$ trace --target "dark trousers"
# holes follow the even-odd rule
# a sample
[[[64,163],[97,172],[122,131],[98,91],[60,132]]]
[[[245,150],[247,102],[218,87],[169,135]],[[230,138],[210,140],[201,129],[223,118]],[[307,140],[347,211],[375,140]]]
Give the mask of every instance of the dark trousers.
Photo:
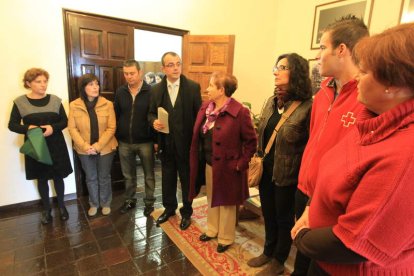
[[[43,205],[44,210],[50,210],[49,192],[48,179],[38,179],[38,189]],[[54,187],[56,192],[59,209],[64,207],[64,183],[63,178],[59,178],[57,177],[53,179]]]
[[[183,154],[177,154],[175,150],[167,150],[161,161],[162,161],[162,195],[163,205],[167,212],[174,212],[177,208],[178,204],[176,195],[177,191],[177,177],[178,175],[181,183],[181,185],[183,206],[180,211],[182,217],[190,218],[193,212],[192,205],[192,201],[189,201],[189,161],[184,161],[179,156]]]
[[[296,257],[295,259],[294,270],[291,275],[294,276],[303,276],[307,275],[310,263],[311,260],[300,252],[301,251],[297,251]],[[301,191],[299,189],[296,191],[295,200],[295,210],[296,218],[299,219],[302,215],[306,207],[309,197]]]
[[[125,182],[125,191],[124,196],[125,200],[131,200],[136,201],[137,173],[137,165],[136,156],[139,156],[144,174],[145,186],[145,195],[143,199],[145,206],[152,207],[155,201],[154,193],[155,189],[154,160],[153,142],[131,144],[129,143],[119,142],[119,156],[121,163],[121,167]]]
[[[294,199],[296,188],[296,186],[278,187],[272,181],[272,175],[264,170],[262,178],[259,187],[261,206],[264,219],[265,229],[265,237],[264,254],[267,256],[276,258],[282,265],[285,262],[289,254],[292,241],[290,231],[294,224]]]
[[[309,269],[306,275],[309,276],[329,276],[329,274],[324,271],[317,263],[316,261],[312,260],[310,263]]]

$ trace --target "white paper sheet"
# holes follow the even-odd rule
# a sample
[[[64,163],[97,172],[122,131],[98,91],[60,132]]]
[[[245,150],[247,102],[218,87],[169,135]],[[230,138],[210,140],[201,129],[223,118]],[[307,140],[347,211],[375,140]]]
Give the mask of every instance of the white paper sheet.
[[[164,126],[164,127],[160,132],[168,134],[169,132],[168,116],[169,116],[168,112],[163,108],[162,107],[158,107],[158,119]]]

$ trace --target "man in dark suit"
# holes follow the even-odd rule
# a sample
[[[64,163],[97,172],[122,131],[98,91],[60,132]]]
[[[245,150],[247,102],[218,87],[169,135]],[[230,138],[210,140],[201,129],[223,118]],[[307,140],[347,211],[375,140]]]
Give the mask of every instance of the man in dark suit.
[[[191,225],[191,216],[193,212],[192,203],[189,199],[188,195],[189,191],[189,154],[193,128],[198,111],[201,105],[200,85],[181,74],[182,66],[180,57],[175,52],[167,52],[161,58],[162,68],[165,75],[161,82],[153,86],[148,117],[150,125],[159,133],[159,144],[158,153],[162,163],[162,199],[165,210],[157,220],[157,224],[164,223],[170,217],[174,215],[178,205],[176,196],[177,186],[177,172],[180,179],[181,184],[183,207],[179,209],[182,217],[180,227],[183,231]],[[168,120],[169,130],[168,134],[161,132],[166,126],[162,124],[158,118],[158,107],[164,108],[169,114]]]

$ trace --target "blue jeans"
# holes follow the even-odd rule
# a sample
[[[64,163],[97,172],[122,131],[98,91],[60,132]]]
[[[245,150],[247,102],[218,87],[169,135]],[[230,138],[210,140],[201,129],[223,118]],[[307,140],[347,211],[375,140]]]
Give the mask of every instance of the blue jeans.
[[[119,154],[122,172],[125,179],[125,192],[124,196],[126,200],[136,200],[137,175],[136,172],[137,168],[136,155],[140,158],[144,174],[145,182],[145,197],[143,199],[145,206],[153,206],[155,200],[154,193],[155,187],[154,164],[154,155],[153,144],[152,142],[144,143],[132,144],[121,142],[119,142]]]
[[[91,207],[110,207],[112,199],[111,174],[111,169],[113,158],[116,152],[114,152],[104,155],[78,155],[81,162],[82,167],[85,173],[86,182],[89,194],[89,203]]]

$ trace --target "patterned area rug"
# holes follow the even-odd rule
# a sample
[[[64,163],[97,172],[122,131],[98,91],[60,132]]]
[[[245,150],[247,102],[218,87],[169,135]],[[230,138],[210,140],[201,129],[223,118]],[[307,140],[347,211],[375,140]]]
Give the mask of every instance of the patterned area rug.
[[[181,218],[179,214],[170,218],[168,222],[163,223],[161,227],[192,263],[203,275],[254,275],[266,267],[256,268],[252,268],[247,265],[247,261],[251,258],[259,255],[263,252],[264,236],[264,227],[261,219],[240,222],[236,228],[236,239],[234,244],[224,253],[216,253],[217,241],[216,239],[206,242],[199,241],[199,236],[203,233],[206,228],[206,219],[207,203],[206,196],[193,200],[193,213],[191,226],[185,231],[180,230],[179,225]],[[151,214],[156,219],[163,211],[163,209],[157,209]],[[289,271],[291,267],[287,264],[292,261],[288,261],[286,265]]]

